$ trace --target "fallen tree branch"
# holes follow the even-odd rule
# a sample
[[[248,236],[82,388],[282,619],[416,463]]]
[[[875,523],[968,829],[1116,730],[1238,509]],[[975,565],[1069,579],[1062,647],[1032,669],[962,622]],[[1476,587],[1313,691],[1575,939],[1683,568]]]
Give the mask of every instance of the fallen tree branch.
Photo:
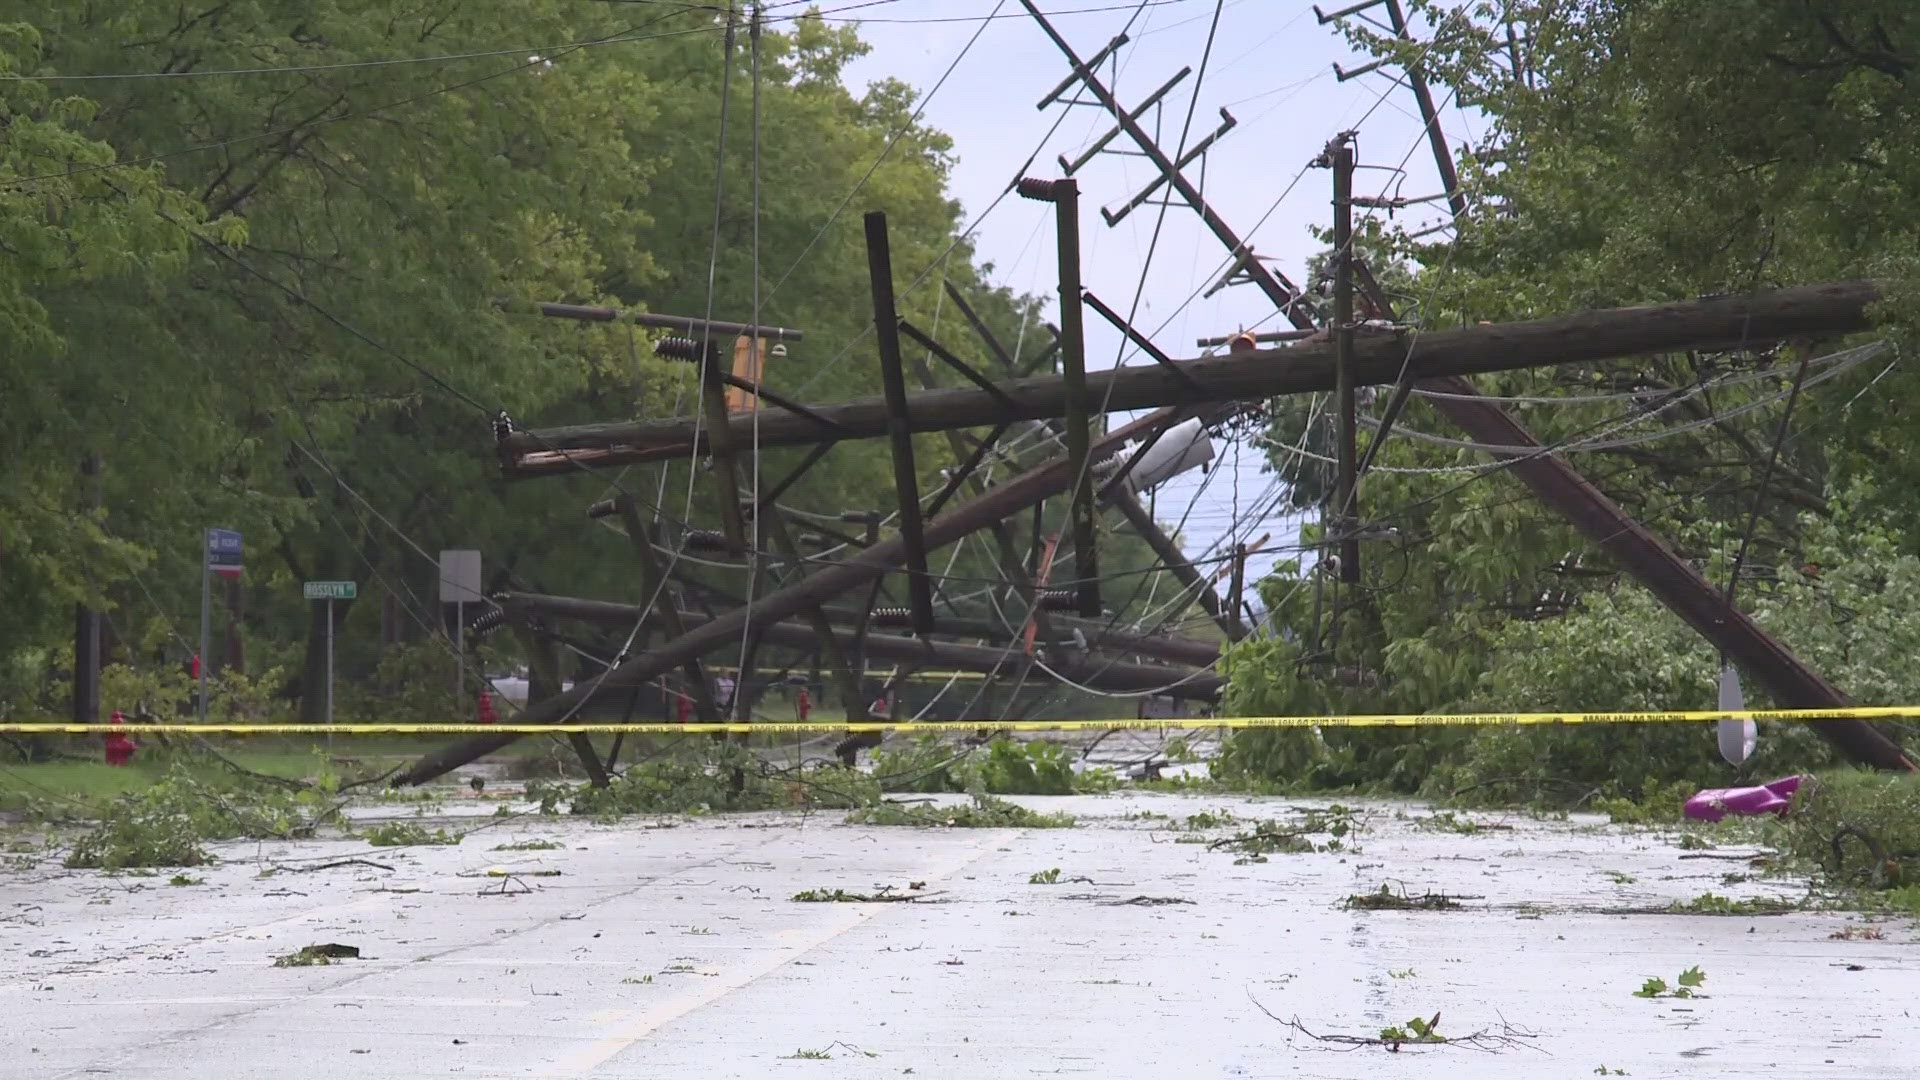
[[[1284,1020],[1265,1007],[1248,990],[1248,999],[1269,1018],[1302,1035],[1337,1052],[1349,1052],[1365,1047],[1377,1047],[1393,1053],[1401,1052],[1404,1047],[1460,1048],[1490,1053],[1522,1047],[1540,1049],[1528,1040],[1538,1039],[1537,1034],[1512,1027],[1504,1022],[1500,1033],[1484,1029],[1465,1036],[1453,1037],[1443,1036],[1425,1027],[1426,1035],[1389,1038],[1388,1033],[1402,1031],[1397,1027],[1385,1028],[1380,1036],[1363,1036],[1343,1034],[1320,1034],[1307,1029],[1297,1017]]]
[[[292,872],[311,872],[356,865],[392,872],[395,868],[388,865],[361,858],[348,858],[306,867],[276,865],[276,869],[285,870]]]
[[[1249,844],[1264,840],[1278,841],[1292,839],[1298,839],[1308,834],[1305,830],[1289,830],[1285,831],[1265,831],[1248,833],[1225,838],[1207,844],[1207,850],[1211,851],[1224,846],[1240,844]]]

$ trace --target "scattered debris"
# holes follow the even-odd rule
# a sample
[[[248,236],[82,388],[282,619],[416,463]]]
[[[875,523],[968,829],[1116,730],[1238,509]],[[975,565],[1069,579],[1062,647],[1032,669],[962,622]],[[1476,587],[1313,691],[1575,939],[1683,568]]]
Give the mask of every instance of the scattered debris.
[[[1443,1043],[1449,1040],[1437,1031],[1441,1014],[1437,1011],[1431,1018],[1413,1017],[1404,1025],[1392,1025],[1381,1029],[1379,1039],[1389,1045],[1389,1049],[1397,1052],[1401,1043]]]
[[[1317,849],[1302,830],[1259,829],[1210,842],[1207,846],[1210,851],[1229,846],[1238,848],[1250,855],[1262,855],[1275,852],[1290,853],[1310,853]]]
[[[1102,906],[1135,906],[1152,907],[1174,905],[1190,905],[1196,903],[1191,900],[1178,897],[1161,897],[1140,895],[1126,900],[1104,901]]]
[[[1349,850],[1344,839],[1361,828],[1352,809],[1337,804],[1326,808],[1297,808],[1303,816],[1296,822],[1287,823],[1271,820],[1254,823],[1252,828],[1235,835],[1210,842],[1207,849],[1233,848],[1242,854],[1236,864],[1265,861],[1264,855],[1279,853],[1322,853]],[[1329,839],[1316,843],[1311,837],[1324,834]],[[1231,821],[1228,815],[1219,815],[1216,820]]]
[[[990,795],[973,796],[973,804],[955,806],[924,805],[906,806],[891,800],[855,810],[847,815],[847,824],[924,827],[1045,828],[1073,827],[1078,823],[1070,815],[1040,813]]]
[[[1486,831],[1512,831],[1514,827],[1510,824],[1478,822],[1461,816],[1452,811],[1444,811],[1413,819],[1412,826],[1416,831],[1437,831],[1469,835]]]
[[[357,959],[361,957],[361,951],[356,947],[332,943],[307,946],[295,952],[278,957],[274,960],[273,967],[326,966],[343,959]]]
[[[833,1056],[831,1051],[837,1048],[870,1058],[879,1057],[878,1052],[864,1049],[841,1041],[837,1041],[822,1049],[799,1049],[794,1054],[784,1056],[783,1059],[818,1060],[830,1060]]]
[[[430,831],[417,823],[402,821],[393,821],[379,824],[369,829],[362,836],[368,844],[378,847],[413,846],[445,846],[456,845],[461,842],[461,836],[444,830]]]
[[[1666,913],[1680,914],[1741,916],[1754,915],[1777,915],[1802,909],[1804,905],[1798,902],[1766,897],[1734,899],[1708,892],[1690,900],[1674,902],[1665,909]]]
[[[892,892],[890,887],[884,887],[874,893],[869,894],[852,892],[842,889],[811,889],[797,893],[789,899],[793,902],[829,902],[862,903],[910,902],[941,894],[920,892],[900,893]]]
[[[1298,1018],[1283,1020],[1254,998],[1249,990],[1248,997],[1266,1016],[1317,1043],[1350,1051],[1364,1047],[1377,1047],[1396,1054],[1406,1047],[1458,1047],[1488,1052],[1524,1047],[1539,1049],[1532,1043],[1539,1035],[1504,1023],[1500,1032],[1482,1030],[1466,1036],[1443,1036],[1437,1030],[1440,1013],[1430,1018],[1415,1018],[1402,1025],[1393,1025],[1382,1029],[1378,1035],[1318,1034],[1305,1027]]]
[[[1677,985],[1670,987],[1665,980],[1658,977],[1649,977],[1636,992],[1632,996],[1650,999],[1664,997],[1683,999],[1704,997],[1697,991],[1707,977],[1700,967],[1696,965],[1679,974],[1676,980]]]
[[[1352,894],[1343,902],[1346,908],[1368,910],[1412,910],[1431,911],[1460,909],[1462,900],[1484,898],[1468,896],[1449,896],[1445,894],[1428,893],[1418,897],[1410,897],[1404,892],[1395,892],[1391,885],[1383,884],[1376,892],[1363,894]]]
[[[308,866],[292,866],[276,864],[275,869],[293,872],[313,872],[351,866],[363,866],[390,872],[394,870],[394,866],[359,858],[349,858]]]
[[[496,845],[491,851],[522,851],[555,850],[565,848],[564,844],[556,841],[536,839]]]
[[[1849,926],[1828,935],[1831,940],[1866,940],[1877,941],[1885,939],[1884,931],[1877,927],[1865,926]]]

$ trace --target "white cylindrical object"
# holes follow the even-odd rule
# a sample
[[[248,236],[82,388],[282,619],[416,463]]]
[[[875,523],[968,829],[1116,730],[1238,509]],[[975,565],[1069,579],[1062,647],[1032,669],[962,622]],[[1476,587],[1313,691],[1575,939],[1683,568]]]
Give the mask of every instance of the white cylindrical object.
[[[1213,458],[1214,450],[1202,422],[1195,417],[1169,429],[1152,444],[1129,475],[1128,484],[1136,494],[1144,492],[1180,474],[1205,464]]]

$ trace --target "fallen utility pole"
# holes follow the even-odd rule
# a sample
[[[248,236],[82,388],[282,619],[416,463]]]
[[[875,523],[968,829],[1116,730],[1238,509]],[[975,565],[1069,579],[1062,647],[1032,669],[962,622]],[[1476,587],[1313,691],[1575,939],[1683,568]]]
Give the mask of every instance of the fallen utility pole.
[[[1225,681],[1208,668],[1152,665],[1081,656],[1049,659],[1048,666],[1067,679],[1098,689],[1123,692],[1156,691],[1178,698],[1213,700]],[[868,632],[861,645],[869,657],[883,660],[944,665],[967,671],[992,673],[1023,658],[1015,649],[942,642]],[[539,611],[550,617],[568,617],[611,625],[630,624],[638,609],[632,605],[550,596],[522,595],[499,598],[503,608]],[[763,623],[756,630],[765,644],[801,650],[813,649],[817,641],[811,628],[795,622]],[[853,646],[854,630],[836,630],[834,636],[846,649]],[[691,612],[680,615],[689,626],[701,625],[705,620]]]
[[[1434,406],[1479,443],[1514,447],[1508,469],[1543,502],[1560,513],[1660,599],[1662,603],[1752,675],[1785,709],[1840,708],[1853,703],[1793,652],[1732,605],[1686,561],[1568,465],[1539,444],[1528,431],[1492,403],[1436,397]],[[1815,722],[1811,729],[1861,763],[1893,771],[1915,771],[1914,763],[1870,722],[1857,719],[1837,719]],[[1458,395],[1476,393],[1464,378],[1424,379],[1418,387]]]
[[[622,494],[615,499],[615,508],[634,547],[639,564],[644,595],[649,598],[649,607],[656,609],[663,627],[670,636],[677,637],[685,631],[679,622],[675,598],[669,590],[653,544],[652,532],[639,515],[637,504],[631,495]],[[692,657],[681,665],[689,685],[688,694],[696,714],[702,723],[716,722],[720,719],[707,677],[698,657]]]
[[[536,628],[526,622],[515,622],[512,628],[529,660],[531,677],[528,687],[529,703],[544,695],[535,692],[557,693],[562,684],[559,660],[552,641],[541,637]],[[581,733],[568,733],[568,741],[585,769],[593,788],[609,787],[610,778],[589,737]]]
[[[577,686],[527,709],[520,719],[527,724],[553,723],[600,691],[632,687],[738,638],[749,623],[769,624],[791,617],[809,606],[882,576],[905,560],[907,544],[897,535],[818,571],[610,669],[594,686]],[[1057,458],[957,506],[926,525],[924,539],[930,549],[949,544],[1048,497],[1064,493],[1074,480],[1067,461]],[[512,743],[520,736],[505,733],[466,739],[424,755],[390,782],[396,786],[422,783]],[[1099,439],[1091,450],[1095,454],[1113,453],[1131,439],[1145,436],[1192,414],[1184,407],[1156,411]]]
[[[1183,587],[1194,594],[1201,606],[1230,641],[1239,641],[1248,636],[1248,629],[1237,613],[1223,604],[1210,583],[1187,559],[1177,543],[1162,530],[1144,505],[1129,491],[1122,487],[1115,490],[1109,500],[1126,518],[1137,534],[1146,541],[1155,554]]]
[[[1746,297],[1723,297],[1584,312],[1551,318],[1408,334],[1360,335],[1354,346],[1354,385],[1390,385],[1406,370],[1418,379],[1597,361],[1666,351],[1753,347],[1795,337],[1841,334],[1869,328],[1866,308],[1880,298],[1880,288],[1869,280],[1793,288]],[[1182,404],[1254,400],[1285,394],[1333,390],[1336,384],[1334,349],[1330,344],[1307,344],[1179,361],[1175,372],[1160,364],[1088,372],[1089,399],[1111,411],[1128,411]],[[706,450],[707,434],[692,417],[659,421],[605,423],[510,433],[500,443],[509,476],[552,475],[588,466],[683,457]],[[1068,392],[1064,378],[1042,375],[1003,384],[1004,400],[977,389],[955,388],[908,395],[907,427],[914,432],[992,425],[1011,419],[1051,419],[1065,414]],[[822,438],[820,426],[809,418],[773,413],[733,416],[728,423],[737,439],[757,438],[759,447],[815,443]],[[867,398],[820,407],[817,411],[852,438],[887,434],[892,417],[884,398]]]
[[[1852,702],[1783,644],[1763,631],[1655,534],[1633,518],[1493,402],[1478,398],[1476,389],[1463,377],[1418,379],[1413,386],[1439,392],[1430,400],[1433,407],[1480,444],[1512,448],[1506,468],[1546,505],[1557,512],[1614,559],[1673,612],[1749,672],[1774,696],[1782,709],[1844,707]],[[1813,730],[1859,762],[1890,770],[1911,772],[1916,768],[1899,747],[1866,720],[1836,719],[1814,723]],[[1382,313],[1391,315],[1390,300],[1366,274],[1371,300]]]

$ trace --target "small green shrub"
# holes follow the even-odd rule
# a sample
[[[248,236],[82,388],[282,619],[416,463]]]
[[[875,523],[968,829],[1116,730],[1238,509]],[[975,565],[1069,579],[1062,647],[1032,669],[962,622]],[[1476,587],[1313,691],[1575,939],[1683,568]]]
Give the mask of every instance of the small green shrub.
[[[317,824],[337,811],[326,788],[298,790],[265,786],[217,785],[194,776],[184,764],[176,761],[158,782],[142,790],[115,798],[95,825],[76,840],[64,863],[69,867],[107,869],[197,866],[213,861],[203,845],[211,841],[240,838],[287,839],[310,835]]]

